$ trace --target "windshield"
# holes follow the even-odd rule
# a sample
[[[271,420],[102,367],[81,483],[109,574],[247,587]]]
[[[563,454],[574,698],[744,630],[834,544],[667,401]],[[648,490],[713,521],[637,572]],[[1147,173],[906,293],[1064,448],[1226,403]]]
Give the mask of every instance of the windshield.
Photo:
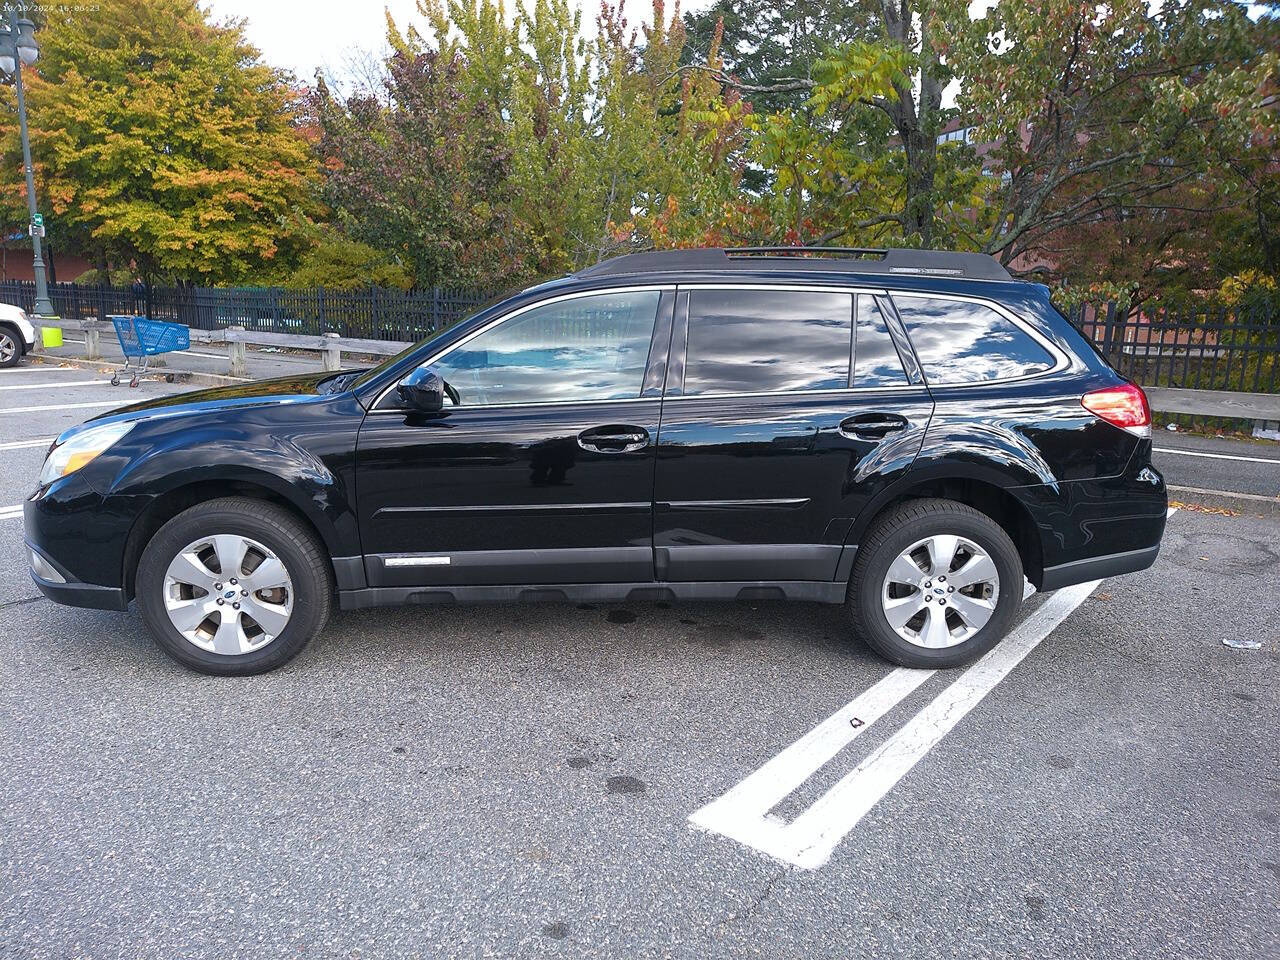
[[[506,289],[502,292],[490,297],[457,320],[431,333],[374,366],[362,372],[358,379],[344,386],[348,388],[357,388],[370,381],[417,350],[424,344],[440,336],[447,331],[521,292],[531,289],[536,285],[524,285]]]

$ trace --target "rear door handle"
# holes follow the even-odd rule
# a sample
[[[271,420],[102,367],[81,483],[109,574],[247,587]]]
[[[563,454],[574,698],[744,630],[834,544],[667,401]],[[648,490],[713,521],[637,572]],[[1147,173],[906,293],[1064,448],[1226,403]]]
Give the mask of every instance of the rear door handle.
[[[644,428],[632,425],[606,425],[588,429],[578,434],[577,442],[582,449],[593,452],[609,454],[634,452],[646,448],[649,443],[649,433]]]
[[[890,434],[904,430],[908,425],[906,418],[895,414],[875,413],[867,413],[848,418],[840,424],[839,431],[843,436],[852,439],[880,439]]]

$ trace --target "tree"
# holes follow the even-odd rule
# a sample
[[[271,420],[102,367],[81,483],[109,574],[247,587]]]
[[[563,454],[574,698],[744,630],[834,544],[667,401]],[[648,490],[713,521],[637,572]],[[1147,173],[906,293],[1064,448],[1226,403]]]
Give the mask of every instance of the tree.
[[[737,95],[722,100],[720,85],[706,76],[682,77],[683,25],[655,1],[652,27],[629,30],[618,8],[605,7],[593,42],[580,37],[580,17],[565,0],[519,2],[510,21],[498,0],[418,0],[423,25],[388,26],[393,51],[378,91],[363,90],[339,104],[322,85],[314,99],[325,169],[324,198],[347,235],[397,256],[422,284],[510,281],[581,267],[619,250],[666,241],[678,210],[705,225],[737,190],[738,158],[731,155],[743,108]]]
[[[347,236],[393,255],[407,266],[419,285],[488,283],[512,281],[526,275],[527,230],[512,213],[511,157],[497,108],[470,86],[466,60],[452,50],[414,50],[403,46],[390,57],[384,82],[389,107],[369,92],[360,92],[340,103],[322,82],[313,97],[322,132],[319,147],[326,171],[323,196]]]
[[[1228,181],[1245,173],[1234,165],[1274,144],[1276,113],[1266,102],[1268,89],[1273,96],[1279,60],[1275,20],[1252,21],[1240,5],[1222,0],[1170,0],[1158,5],[1136,0],[1084,5],[1072,0],[1002,0],[971,22],[962,0],[954,0],[937,21],[939,48],[962,80],[959,107],[979,122],[981,138],[996,142],[993,172],[1002,178],[992,197],[998,211],[980,247],[1008,264],[1064,254],[1064,240],[1072,230],[1087,243],[1109,242],[1095,227],[1107,223],[1121,235],[1150,230],[1148,253],[1167,246],[1168,256],[1152,258],[1143,271],[1177,266],[1185,254],[1175,242],[1188,228],[1240,201],[1247,191]],[[1269,229],[1264,174],[1252,188],[1262,205],[1263,232]],[[1261,166],[1274,165],[1273,153]]]
[[[729,13],[733,37],[742,36],[741,70],[734,70],[734,43],[721,68],[712,71],[717,79],[749,96],[778,106],[768,133],[774,138],[787,127],[790,139],[830,145],[846,159],[856,156],[871,162],[877,174],[897,181],[866,193],[895,196],[894,205],[830,230],[816,239],[831,240],[872,227],[894,226],[877,232],[901,243],[929,246],[953,233],[939,230],[937,215],[953,206],[955,195],[939,195],[939,184],[960,189],[973,178],[960,175],[957,160],[973,169],[973,155],[951,153],[946,169],[939,168],[938,136],[947,118],[941,99],[952,72],[936,48],[934,4],[926,0],[863,0],[857,4],[795,0],[782,6],[752,2],[741,10],[754,18],[744,22],[740,13]],[[798,242],[807,242],[797,224],[792,226]],[[751,45],[750,36],[764,37],[757,49]],[[846,193],[857,192],[857,185],[847,184]],[[711,69],[695,62],[692,69]]]
[[[296,256],[299,243],[295,224],[314,210],[310,189],[315,167],[308,144],[295,124],[297,99],[290,77],[261,63],[258,52],[245,41],[242,23],[213,24],[194,0],[100,0],[91,16],[73,7],[45,6],[38,68],[24,73],[37,184],[50,216],[50,234],[93,253],[100,262],[135,266],[144,276],[208,282],[243,281]],[[3,179],[8,203],[20,204],[20,155],[13,89],[3,88],[3,148],[11,175]]]
[[[388,254],[327,227],[312,227],[312,244],[302,255],[297,267],[278,279],[286,286],[301,289],[321,287],[343,290],[353,290],[371,285],[407,289],[413,286],[413,277],[407,268]]]
[[[853,40],[870,38],[875,13],[865,4],[833,0],[717,0],[708,9],[683,16],[688,44],[682,61],[690,64],[705,63],[714,43],[725,72],[751,91],[754,110],[764,114],[803,109],[819,66],[837,48]]]

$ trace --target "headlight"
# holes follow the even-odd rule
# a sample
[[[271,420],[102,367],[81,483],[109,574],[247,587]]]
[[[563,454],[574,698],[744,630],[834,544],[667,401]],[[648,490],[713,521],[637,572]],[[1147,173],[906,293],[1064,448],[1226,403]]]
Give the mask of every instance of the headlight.
[[[66,441],[55,445],[48,455],[41,471],[39,485],[44,486],[83,467],[124,437],[133,427],[133,422],[119,422],[90,428],[75,435]]]

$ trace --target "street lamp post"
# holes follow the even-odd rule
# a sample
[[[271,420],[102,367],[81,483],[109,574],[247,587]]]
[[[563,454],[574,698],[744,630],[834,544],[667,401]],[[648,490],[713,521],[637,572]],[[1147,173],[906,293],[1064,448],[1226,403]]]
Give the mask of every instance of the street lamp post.
[[[30,19],[7,4],[5,23],[0,21],[0,70],[14,75],[16,88],[21,140],[25,171],[31,235],[34,257],[33,266],[36,294],[33,313],[46,318],[56,316],[49,297],[41,239],[44,231],[42,219],[37,211],[35,190],[21,72],[23,63],[29,66],[36,62],[39,50],[34,38],[34,24]]]

